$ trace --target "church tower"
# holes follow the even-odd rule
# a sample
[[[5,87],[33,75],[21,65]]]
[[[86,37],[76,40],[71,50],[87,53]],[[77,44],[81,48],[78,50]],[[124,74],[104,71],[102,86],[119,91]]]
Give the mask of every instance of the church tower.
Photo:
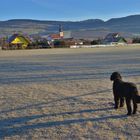
[[[62,30],[62,25],[59,25],[59,33],[61,40],[64,36],[63,29]]]

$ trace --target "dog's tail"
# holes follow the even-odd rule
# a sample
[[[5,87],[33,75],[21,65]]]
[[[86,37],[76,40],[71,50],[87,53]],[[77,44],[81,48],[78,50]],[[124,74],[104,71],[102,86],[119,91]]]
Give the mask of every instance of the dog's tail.
[[[136,103],[140,103],[140,95],[136,95],[135,94],[134,99]]]
[[[130,91],[134,93],[132,94],[133,98],[132,96],[133,100],[137,103],[140,103],[140,96],[137,88],[134,84],[132,87],[132,91]]]
[[[137,88],[135,88],[133,96],[133,98],[136,103],[140,103],[140,96],[138,92]]]

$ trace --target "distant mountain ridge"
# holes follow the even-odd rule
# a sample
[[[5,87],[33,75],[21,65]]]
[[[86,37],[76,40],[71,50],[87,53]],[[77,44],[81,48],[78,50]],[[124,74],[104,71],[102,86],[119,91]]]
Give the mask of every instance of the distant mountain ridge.
[[[0,21],[0,34],[3,35],[8,35],[13,33],[14,32],[21,32],[29,34],[31,34],[46,35],[58,32],[58,28],[61,23],[62,26],[64,31],[71,32],[72,36],[78,38],[97,38],[102,37],[106,34],[110,32],[119,32],[126,36],[140,35],[140,15],[130,15],[130,16],[118,18],[113,18],[107,21],[104,21],[100,19],[89,19],[81,21],[51,21],[26,19],[15,19],[4,21]]]

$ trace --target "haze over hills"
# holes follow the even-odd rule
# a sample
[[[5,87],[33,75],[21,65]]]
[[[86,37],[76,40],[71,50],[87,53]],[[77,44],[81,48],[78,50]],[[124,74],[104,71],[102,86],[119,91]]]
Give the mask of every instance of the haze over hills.
[[[59,25],[61,24],[63,28],[64,31],[68,33],[68,32],[71,33],[71,37],[78,38],[90,38],[88,39],[100,38],[104,37],[107,33],[112,32],[118,32],[122,34],[126,37],[132,37],[136,35],[140,35],[140,15],[132,15],[130,16],[118,18],[113,18],[107,21],[104,21],[100,19],[90,19],[82,21],[46,21],[27,19],[14,19],[6,21],[0,21],[0,35],[9,35],[15,32],[21,32],[29,34],[33,34],[46,35],[58,32]]]

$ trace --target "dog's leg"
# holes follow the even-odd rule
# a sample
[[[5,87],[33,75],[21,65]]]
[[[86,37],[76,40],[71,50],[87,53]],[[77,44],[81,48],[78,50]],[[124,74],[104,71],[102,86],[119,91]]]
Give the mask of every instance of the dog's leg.
[[[119,97],[118,96],[114,96],[114,98],[115,104],[114,109],[118,109],[119,101]]]
[[[124,98],[122,96],[120,99],[120,107],[123,107],[124,105]]]
[[[133,101],[133,114],[136,114],[137,110],[137,104],[134,98]]]
[[[128,111],[127,115],[131,115],[132,111],[131,104],[131,99],[130,98],[126,98],[127,111]]]

